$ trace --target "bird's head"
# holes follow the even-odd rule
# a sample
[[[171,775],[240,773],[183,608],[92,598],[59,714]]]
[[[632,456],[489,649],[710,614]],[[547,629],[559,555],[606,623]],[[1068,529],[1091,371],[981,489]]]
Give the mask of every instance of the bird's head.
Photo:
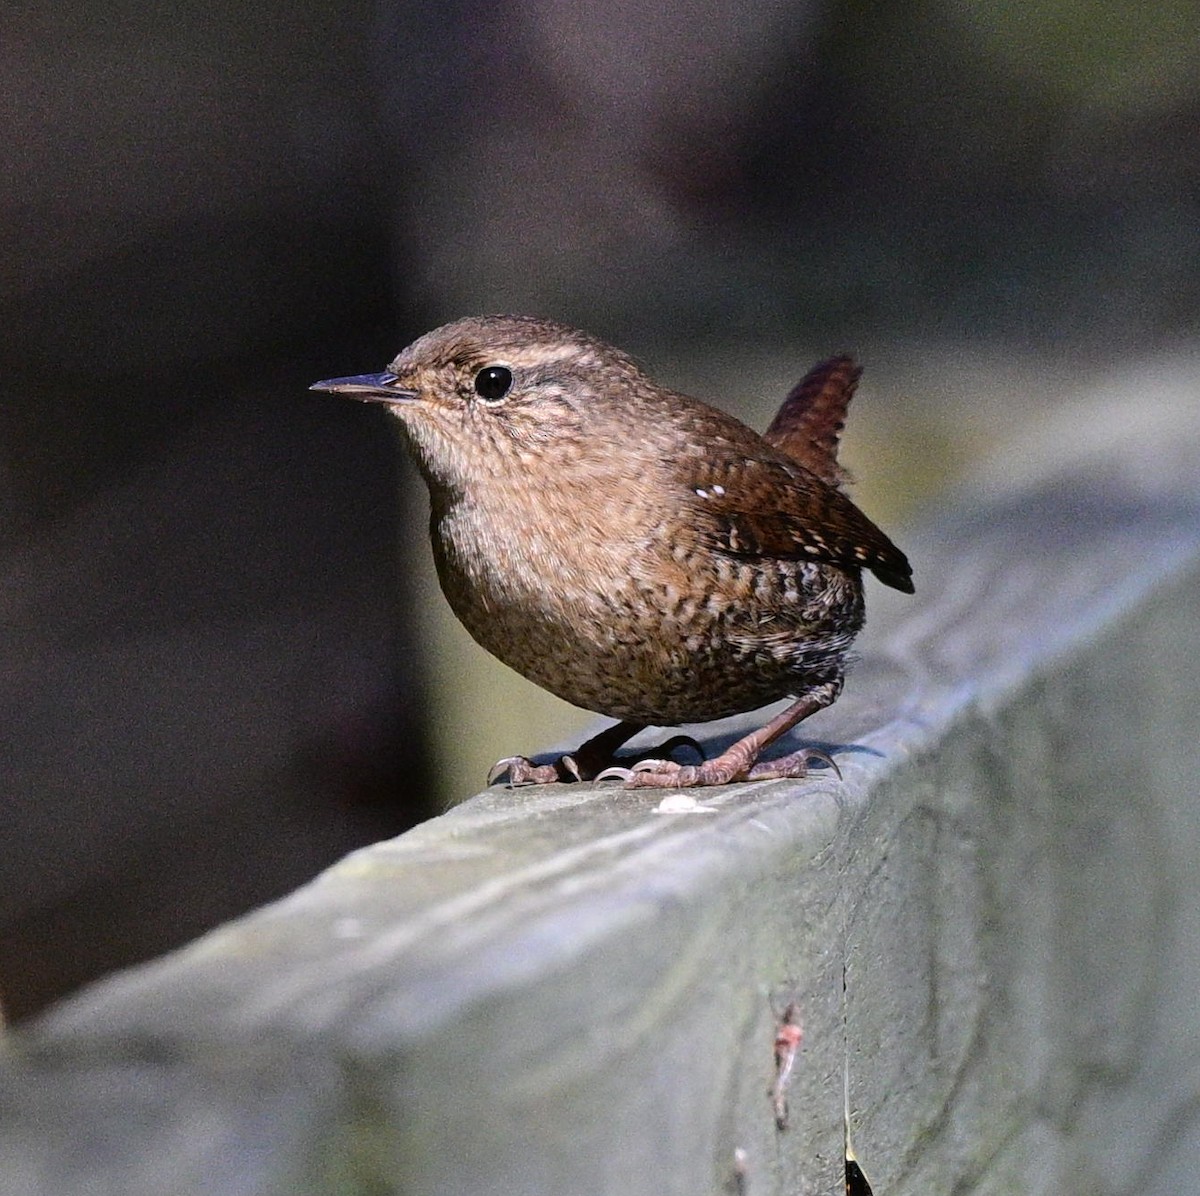
[[[603,342],[571,327],[531,317],[490,316],[465,318],[427,333],[401,352],[383,373],[325,380],[311,388],[384,404],[402,423],[429,484],[463,492],[494,479],[552,465],[561,468],[590,455],[613,452],[612,439],[620,437],[621,412],[650,386],[630,358]]]

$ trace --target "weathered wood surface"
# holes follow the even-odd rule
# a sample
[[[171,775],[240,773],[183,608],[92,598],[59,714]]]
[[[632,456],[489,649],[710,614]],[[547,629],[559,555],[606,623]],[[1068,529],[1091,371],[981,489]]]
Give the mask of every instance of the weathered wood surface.
[[[1200,1161],[1200,644],[1200,402],[1154,403],[1166,380],[1130,377],[1083,420],[1059,416],[1057,465],[1038,464],[1033,440],[921,532],[900,537],[916,565],[916,600],[872,590],[862,660],[838,706],[806,725],[806,735],[836,746],[844,777],[738,786],[704,795],[711,814],[657,814],[658,796],[570,786],[486,793],[408,834],[357,853],[284,901],[219,930],[177,955],[95,986],[11,1040],[0,1076],[0,1192],[44,1196],[163,1193],[655,1194],[733,1193],[735,1149],[745,1152],[749,1196],[841,1192],[844,1107],[858,1154],[878,1196],[942,1193],[1174,1193],[1191,1190]],[[777,1132],[766,1091],[772,1079],[772,993],[787,986],[799,998],[806,1035],[790,1091],[791,1127]]]

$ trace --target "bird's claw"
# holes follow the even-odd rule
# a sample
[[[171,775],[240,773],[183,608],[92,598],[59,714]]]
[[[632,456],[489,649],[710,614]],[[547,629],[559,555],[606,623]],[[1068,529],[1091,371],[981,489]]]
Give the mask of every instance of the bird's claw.
[[[611,767],[598,774],[595,780],[617,779],[623,781],[626,788],[661,787],[685,787],[697,783],[689,778],[700,770],[695,766],[680,765],[673,761],[661,759],[643,759],[628,767]],[[663,778],[671,778],[669,785]],[[654,780],[644,780],[648,776]]]
[[[681,765],[669,760],[644,760],[633,766],[625,780],[625,788],[685,788],[723,785],[738,781],[759,781],[781,779],[798,779],[809,775],[809,760],[818,759],[826,763],[841,781],[842,775],[838,766],[831,756],[819,749],[804,748],[783,757],[749,764],[741,754],[732,751],[698,765]]]
[[[497,761],[490,769],[487,776],[487,786],[493,785],[506,771],[509,776],[509,787],[517,787],[530,784],[543,784],[552,783],[560,779],[559,770],[556,765],[537,765],[524,756],[510,756]],[[577,770],[575,774],[578,780]]]
[[[679,735],[660,745],[659,751],[685,746],[693,748],[702,757],[699,765],[683,765],[666,758],[645,758],[628,766],[613,765],[597,773],[593,779],[597,783],[610,780],[620,781],[628,789],[653,788],[686,788],[724,785],[732,782],[803,778],[809,773],[809,760],[821,760],[841,780],[842,772],[830,754],[816,748],[805,748],[779,758],[749,763],[742,754],[728,753],[705,762],[700,744],[688,736]],[[522,756],[507,757],[496,762],[489,771],[487,782],[491,786],[507,771],[510,787],[586,779],[574,756],[564,754],[556,763],[539,765]]]
[[[806,777],[809,771],[808,763],[812,760],[820,760],[830,768],[840,781],[844,779],[839,767],[834,759],[827,753],[820,749],[812,748],[804,748],[782,757],[756,763],[746,771],[744,779],[749,780],[796,779]]]
[[[532,784],[546,784],[564,781],[580,781],[584,779],[579,765],[573,755],[563,755],[555,763],[539,765],[534,763],[526,757],[518,755],[504,758],[496,762],[488,772],[486,784],[490,786],[507,772],[509,776],[509,787],[517,787]]]
[[[701,779],[716,761],[706,762],[700,765],[681,765],[671,760],[643,760],[634,766],[626,783],[626,788],[684,788],[705,784],[720,784],[724,781]]]
[[[614,765],[604,769],[592,779],[596,782],[615,779],[626,782],[627,786],[634,773],[650,770],[660,770],[667,767],[680,767],[672,761],[664,759],[640,759],[630,765]],[[703,762],[704,756],[703,749],[697,740],[690,735],[678,734],[651,749],[664,753],[683,747],[691,748]]]
[[[812,760],[819,760],[829,767],[840,781],[844,780],[840,768],[832,756],[821,749],[813,748],[805,748],[780,758],[756,764],[750,771],[749,779],[760,779],[758,769],[764,769],[763,779],[768,779],[765,774],[766,770],[782,767],[786,769],[791,761],[796,761],[796,767],[802,767],[804,771],[797,773],[783,771],[779,775],[783,777],[803,776],[807,774],[807,761]]]

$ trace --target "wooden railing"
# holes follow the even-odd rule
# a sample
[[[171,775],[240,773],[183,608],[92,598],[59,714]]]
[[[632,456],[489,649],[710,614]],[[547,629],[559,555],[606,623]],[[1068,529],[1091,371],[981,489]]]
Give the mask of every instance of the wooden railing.
[[[287,899],[224,927],[177,954],[93,986],[10,1038],[0,1074],[0,1192],[43,1196],[221,1193],[622,1196],[841,1193],[847,1132],[876,1196],[981,1192],[1176,1193],[1193,1189],[1200,1161],[1200,397],[1158,404],[1154,381],[1128,379],[1128,393],[1045,432],[1058,438],[1042,464],[1033,439],[902,542],[917,568],[915,600],[872,589],[860,661],[839,704],[801,729],[835,753],[844,776],[736,786],[700,795],[703,812],[658,813],[660,795],[584,785],[489,791],[401,837],[356,853]],[[776,1028],[787,1004],[803,1034],[785,1094],[776,1091]],[[726,742],[747,719],[717,728]]]

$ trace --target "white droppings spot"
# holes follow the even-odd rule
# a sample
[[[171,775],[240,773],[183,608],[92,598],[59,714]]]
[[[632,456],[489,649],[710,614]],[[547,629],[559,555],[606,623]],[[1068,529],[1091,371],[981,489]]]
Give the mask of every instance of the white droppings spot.
[[[712,488],[713,493],[719,496],[725,496],[725,488],[719,484],[715,484]]]
[[[704,498],[708,498],[709,496],[708,492],[704,489],[700,488],[696,488],[695,492],[699,497]]]
[[[689,794],[678,793],[665,796],[655,808],[656,813],[692,813],[715,814],[716,810],[710,807],[702,806],[697,798]]]

